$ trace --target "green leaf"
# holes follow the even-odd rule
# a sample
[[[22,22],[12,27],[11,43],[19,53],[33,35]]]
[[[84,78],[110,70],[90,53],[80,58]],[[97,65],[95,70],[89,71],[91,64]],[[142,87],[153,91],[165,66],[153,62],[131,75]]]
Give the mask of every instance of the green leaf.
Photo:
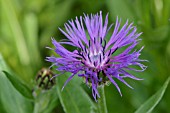
[[[18,92],[19,92],[25,97],[29,99],[33,99],[32,91],[23,83],[18,79],[17,78],[16,76],[12,76],[12,75],[5,71],[3,71],[4,73],[10,81],[14,87],[15,87]]]
[[[2,113],[6,113],[6,112],[3,105],[1,101],[0,102],[0,106],[1,104],[0,108],[0,112]]]
[[[87,94],[82,88],[81,86],[80,88],[80,84],[75,80],[79,80],[77,79],[73,78],[65,87],[63,91],[61,91],[61,89],[63,85],[67,79],[66,75],[62,75],[57,78],[57,85],[58,95],[61,103],[65,112],[66,113],[90,113],[96,109],[95,105],[94,104],[90,98]],[[80,80],[81,78],[78,79]]]
[[[0,71],[5,70],[9,70],[5,63],[3,58],[1,54],[0,55]]]
[[[2,72],[0,72],[0,102],[2,108],[3,106],[3,109],[0,109],[0,112],[3,113],[32,113],[33,109],[32,102],[25,98],[14,88],[10,82]]]
[[[148,113],[152,112],[152,111],[158,103],[159,103],[163,96],[169,83],[170,79],[170,77],[169,77],[161,88],[162,89],[160,89],[151,97],[143,104],[139,107],[135,113]]]
[[[8,79],[4,74],[2,71],[4,70],[10,72],[10,71],[6,65],[1,55],[0,56],[0,107],[1,105],[0,109],[0,113],[32,113],[33,109],[33,103],[29,100],[25,98],[16,90]]]

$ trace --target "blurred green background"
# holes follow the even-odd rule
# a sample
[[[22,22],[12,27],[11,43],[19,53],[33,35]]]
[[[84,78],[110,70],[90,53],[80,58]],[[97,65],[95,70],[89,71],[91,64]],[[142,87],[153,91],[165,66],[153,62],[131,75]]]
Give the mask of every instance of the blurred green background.
[[[64,24],[68,20],[73,19],[77,16],[83,15],[83,13],[95,13],[102,11],[104,17],[109,11],[109,22],[114,23],[117,16],[123,19],[122,24],[128,19],[138,28],[138,32],[143,32],[141,37],[142,41],[138,47],[145,46],[144,50],[142,52],[141,58],[149,60],[150,61],[144,64],[148,66],[146,71],[142,73],[133,73],[138,77],[145,79],[142,81],[127,80],[134,87],[133,91],[118,81],[118,83],[122,91],[123,97],[120,97],[116,89],[113,85],[106,87],[106,100],[109,113],[132,113],[145,101],[161,87],[164,82],[170,75],[170,0],[0,0],[0,53],[9,67],[4,66],[1,60],[1,69],[10,68],[11,72],[31,89],[35,87],[34,79],[38,71],[43,67],[48,67],[51,65],[44,60],[46,56],[52,55],[51,51],[45,48],[47,46],[53,47],[51,44],[51,37],[55,37],[55,39],[59,41],[65,37],[59,32],[58,27],[63,28]],[[24,98],[23,95],[19,94],[9,81],[5,78],[0,78],[0,113],[30,113],[34,111],[34,113],[63,113],[64,111],[58,98],[56,93],[55,88],[44,94],[40,95],[41,99],[37,99],[36,103]],[[153,113],[170,113],[170,86],[169,86],[162,100],[154,110]],[[89,89],[85,86],[80,84],[88,93]],[[45,111],[48,107],[50,109]]]

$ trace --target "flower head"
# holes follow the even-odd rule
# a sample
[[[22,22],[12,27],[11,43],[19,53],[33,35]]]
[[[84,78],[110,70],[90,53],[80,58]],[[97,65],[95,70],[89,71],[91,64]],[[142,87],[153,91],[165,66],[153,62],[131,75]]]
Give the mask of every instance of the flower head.
[[[63,72],[71,72],[72,74],[65,83],[63,89],[67,83],[76,75],[85,78],[85,84],[92,86],[92,93],[94,98],[100,97],[97,89],[101,84],[105,84],[108,80],[115,85],[121,95],[122,95],[119,87],[114,80],[114,78],[118,79],[129,87],[132,88],[124,79],[129,78],[136,80],[141,80],[128,72],[128,70],[131,70],[139,72],[143,71],[147,68],[141,62],[146,61],[139,59],[140,53],[143,47],[137,51],[132,49],[138,44],[139,40],[138,37],[142,34],[137,32],[137,28],[132,24],[134,23],[128,24],[128,19],[121,29],[120,26],[121,21],[117,17],[112,36],[111,34],[110,40],[106,38],[110,29],[113,25],[108,26],[108,13],[103,24],[102,13],[102,12],[96,14],[86,15],[85,13],[83,18],[81,15],[79,19],[76,17],[75,21],[71,20],[64,24],[66,31],[59,28],[60,31],[65,35],[67,39],[60,42],[58,42],[52,37],[52,42],[55,47],[54,51],[61,56],[58,58],[53,56],[47,57],[47,61],[54,63],[52,66],[57,66],[56,70]],[[78,49],[72,51],[68,50],[62,46],[64,44],[70,45]],[[127,48],[119,54],[114,54],[123,47]],[[130,67],[134,65],[140,67],[140,70]]]

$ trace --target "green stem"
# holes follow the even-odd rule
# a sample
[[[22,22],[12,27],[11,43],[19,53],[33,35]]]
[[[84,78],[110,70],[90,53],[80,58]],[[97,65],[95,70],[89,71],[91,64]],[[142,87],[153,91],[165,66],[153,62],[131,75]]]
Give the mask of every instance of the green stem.
[[[104,85],[103,85],[99,87],[98,86],[98,91],[100,95],[100,98],[98,100],[98,107],[99,113],[108,113],[107,108],[106,102],[104,89]]]

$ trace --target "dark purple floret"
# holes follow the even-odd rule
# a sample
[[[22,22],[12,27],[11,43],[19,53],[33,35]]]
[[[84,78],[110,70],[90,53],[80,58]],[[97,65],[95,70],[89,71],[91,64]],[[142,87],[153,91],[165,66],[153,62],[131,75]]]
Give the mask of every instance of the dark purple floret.
[[[67,83],[76,75],[85,79],[85,84],[92,86],[92,93],[95,100],[100,96],[97,89],[99,86],[104,84],[109,81],[115,85],[121,95],[122,95],[119,87],[115,81],[115,78],[119,80],[129,87],[132,88],[123,78],[130,78],[136,80],[142,80],[129,73],[129,70],[140,72],[144,71],[147,68],[140,62],[147,61],[139,59],[140,53],[143,48],[143,46],[139,51],[133,50],[138,43],[140,39],[137,38],[142,34],[137,32],[137,28],[132,24],[134,23],[128,24],[128,21],[120,28],[121,19],[120,21],[117,17],[115,24],[113,32],[110,39],[105,39],[112,25],[108,26],[108,15],[107,13],[104,23],[102,17],[102,12],[92,15],[94,14],[88,15],[84,14],[84,18],[80,16],[79,20],[76,16],[75,21],[71,20],[64,24],[66,31],[59,28],[61,32],[65,35],[68,40],[65,40],[61,42],[57,42],[53,37],[52,42],[56,49],[52,49],[61,57],[50,56],[52,57],[47,57],[47,61],[54,63],[52,66],[57,66],[56,70],[60,71],[61,73],[66,72],[71,72],[71,75],[65,83],[63,89]],[[68,50],[62,46],[64,44],[70,45],[78,48],[72,52]],[[124,46],[125,50],[119,54],[114,54]],[[140,69],[131,68],[133,66],[138,66]]]

